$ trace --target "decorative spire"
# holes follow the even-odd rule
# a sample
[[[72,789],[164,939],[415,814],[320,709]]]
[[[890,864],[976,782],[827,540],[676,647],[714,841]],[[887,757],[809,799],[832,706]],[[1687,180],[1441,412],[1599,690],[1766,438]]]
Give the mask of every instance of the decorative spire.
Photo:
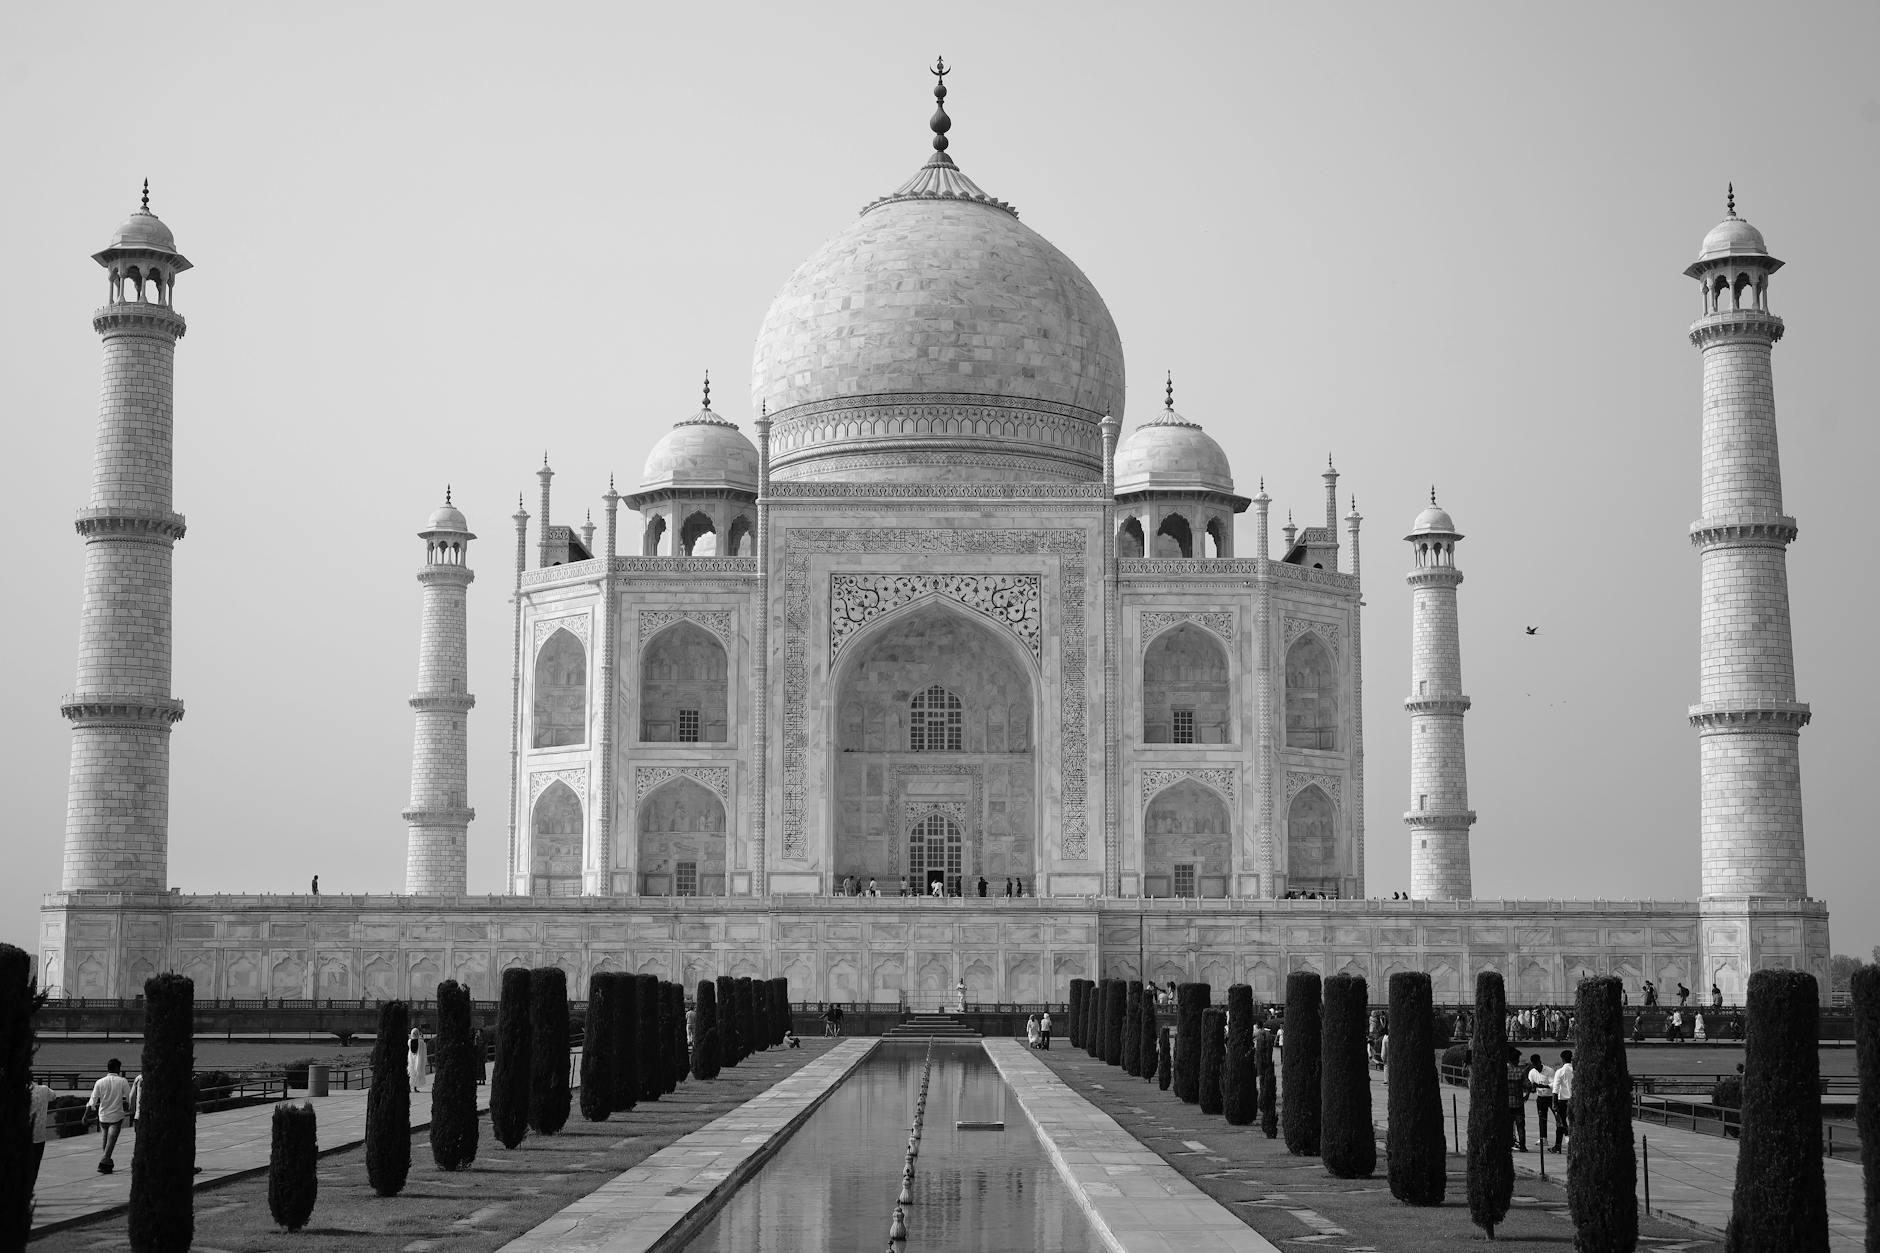
[[[704,374],[703,395],[703,410],[710,411],[710,396],[711,390],[709,376],[709,369],[706,369]]]
[[[149,213],[149,181],[146,177],[143,182],[141,205],[141,212]]]
[[[446,498],[446,506],[452,506],[452,491],[451,486],[447,483]]]
[[[1430,502],[1432,507],[1437,507],[1437,495],[1435,486],[1432,484],[1430,492]]]
[[[609,483],[609,493],[611,494],[615,492],[615,476],[610,472]]]
[[[1165,410],[1173,412],[1173,394],[1172,371],[1168,371],[1166,376],[1165,391]]]
[[[945,65],[943,57],[937,57],[936,65],[929,71],[937,78],[933,93],[936,101],[936,110],[930,121],[930,127],[934,134],[932,145],[935,151],[944,153],[949,145],[946,135],[951,126],[951,121],[945,110],[946,87],[943,78],[951,72]]]
[[[1734,219],[1737,217],[1735,205],[1733,181],[1727,184],[1727,214],[1729,218]]]

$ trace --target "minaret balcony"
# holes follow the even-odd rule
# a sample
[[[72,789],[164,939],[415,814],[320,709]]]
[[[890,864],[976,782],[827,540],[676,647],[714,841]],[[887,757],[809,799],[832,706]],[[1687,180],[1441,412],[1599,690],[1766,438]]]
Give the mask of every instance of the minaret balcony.
[[[167,727],[181,720],[184,714],[183,702],[179,699],[147,694],[87,692],[65,695],[61,702],[61,714],[77,726],[102,726]]]
[[[184,515],[166,511],[150,511],[117,506],[83,508],[77,511],[74,525],[77,533],[89,540],[95,538],[112,538],[160,540],[181,540],[187,531]]]
[[[180,339],[186,332],[186,320],[170,306],[132,301],[111,304],[100,308],[94,313],[93,324],[95,332],[140,333],[156,335],[171,339]]]
[[[1474,810],[1456,811],[1409,811],[1404,814],[1404,824],[1414,829],[1424,829],[1447,830],[1472,827],[1478,819]]]
[[[1692,524],[1690,530],[1690,543],[1699,549],[1738,547],[1761,547],[1784,548],[1796,539],[1799,529],[1793,516],[1772,515],[1759,519],[1724,520],[1707,518]]]
[[[1435,587],[1457,587],[1463,580],[1463,573],[1454,566],[1430,566],[1415,570],[1406,575],[1407,584],[1412,588]]]
[[[430,808],[410,808],[401,812],[402,820],[409,824],[427,826],[455,826],[466,825],[475,818],[475,809],[470,807],[434,807]]]
[[[464,693],[419,693],[408,698],[408,705],[419,712],[467,712],[475,706],[476,699],[475,695]]]
[[[1692,726],[1710,734],[1750,733],[1797,734],[1812,718],[1811,706],[1803,702],[1779,701],[1697,703],[1689,707],[1689,721]]]
[[[1773,344],[1783,337],[1785,326],[1782,318],[1766,311],[1753,309],[1741,309],[1706,315],[1692,324],[1690,331],[1690,342],[1700,350],[1721,343],[1747,340]]]
[[[1467,712],[1472,706],[1471,698],[1461,695],[1453,696],[1424,696],[1407,698],[1404,704],[1406,711],[1412,714],[1425,714],[1459,716]]]

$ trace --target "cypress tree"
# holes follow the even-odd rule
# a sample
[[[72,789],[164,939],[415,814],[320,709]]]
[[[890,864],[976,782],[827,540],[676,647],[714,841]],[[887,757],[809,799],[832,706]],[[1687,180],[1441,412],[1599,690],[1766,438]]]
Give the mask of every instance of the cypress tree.
[[[776,1027],[776,1034],[773,1043],[780,1046],[785,1043],[785,1036],[793,1027],[793,1017],[786,976],[777,976],[771,981],[775,989],[775,1002],[779,1015]]]
[[[469,989],[455,980],[445,980],[437,985],[438,1028],[434,1053],[435,1067],[432,1094],[430,1142],[434,1162],[441,1170],[452,1171],[463,1169],[475,1161],[479,1139],[475,1045],[472,1036],[472,1009]]]
[[[187,1253],[193,1238],[193,1196],[196,1141],[196,1107],[193,1058],[193,982],[187,977],[167,972],[145,981],[146,1018],[142,1056],[142,1084],[137,1113],[128,1224],[131,1248],[138,1253]]]
[[[720,1062],[723,1067],[735,1067],[741,1059],[738,1037],[738,1018],[736,996],[736,979],[730,975],[717,976],[718,1021]]]
[[[1854,1013],[1856,1054],[1859,1079],[1856,1120],[1862,1147],[1867,1245],[1868,1253],[1880,1253],[1880,965],[1868,965],[1854,971],[1851,984]]]
[[[693,1061],[693,1073],[701,1080],[714,1080],[719,1074],[716,984],[711,980],[702,980],[698,983],[695,1016],[696,1055]]]
[[[1153,1080],[1156,1076],[1158,1062],[1157,1055],[1157,1013],[1153,983],[1144,986],[1141,998],[1140,1027],[1141,1034],[1140,1051],[1140,1076],[1146,1080]]]
[[[495,1065],[490,1079],[490,1115],[495,1136],[505,1149],[514,1150],[527,1136],[531,1071],[531,971],[522,967],[503,971],[499,1001]]]
[[[663,1062],[659,1023],[661,1010],[658,977],[650,973],[642,973],[635,976],[638,985],[636,1038],[639,1087],[638,1096],[641,1101],[657,1101],[664,1091]]]
[[[1064,1020],[1064,1039],[1072,1047],[1076,1047],[1078,1040],[1077,1022],[1078,1000],[1078,979],[1073,978],[1069,983],[1067,990],[1066,1012]]]
[[[1083,1048],[1092,1059],[1102,1060],[1104,1053],[1102,1038],[1104,1034],[1103,1022],[1107,1021],[1104,999],[1107,994],[1110,980],[1103,979],[1091,982],[1086,992],[1086,1005],[1082,1030]]]
[[[1470,1110],[1467,1150],[1467,1186],[1471,1220],[1493,1240],[1495,1228],[1503,1222],[1510,1207],[1513,1187],[1512,1132],[1508,1118],[1506,1008],[1503,978],[1497,971],[1481,971],[1477,977],[1471,1051],[1469,1092]],[[1580,1127],[1575,1117],[1574,1154],[1569,1163],[1569,1201],[1573,1198],[1572,1163],[1580,1158]],[[1587,1032],[1588,980],[1580,988],[1580,1032]],[[1588,1086],[1577,1075],[1574,1090],[1576,1115]],[[1631,1151],[1628,1133],[1625,1151],[1629,1169]]]
[[[1338,1178],[1364,1178],[1373,1175],[1376,1163],[1375,1133],[1372,1120],[1367,1037],[1368,1015],[1368,985],[1363,977],[1340,972],[1325,981],[1321,1044],[1321,1155],[1329,1173]]]
[[[1124,986],[1124,1003],[1123,1034],[1120,1053],[1121,1066],[1125,1075],[1136,1076],[1142,1072],[1142,1058],[1140,1049],[1142,985],[1141,980],[1128,980]]]
[[[1638,1232],[1636,1163],[1631,1118],[1632,1085],[1626,1061],[1622,981],[1615,977],[1586,979],[1579,984],[1567,1188],[1569,1207],[1576,1229],[1576,1247],[1594,1253],[1629,1253],[1636,1245]],[[1497,1109],[1502,1160],[1509,1161],[1505,1100]],[[1495,1032],[1503,1032],[1504,1015],[1496,1012]],[[1498,1053],[1496,1070],[1505,1077],[1506,1065]],[[1476,1066],[1481,1064],[1482,1044],[1476,1043]],[[1498,1011],[1500,983],[1496,981]],[[1818,1139],[1812,1151],[1819,1153]]]
[[[529,1128],[543,1135],[557,1134],[567,1122],[571,1101],[569,1082],[570,1060],[570,1019],[565,971],[553,966],[532,970],[530,982],[530,1024],[531,1032],[528,1113]]]
[[[682,992],[675,1002],[675,993],[680,991],[678,984],[663,981],[660,985],[662,1010],[661,1023],[662,1040],[664,1045],[663,1094],[673,1094],[682,1078],[686,1065]]]
[[[376,1195],[390,1197],[402,1191],[410,1169],[410,1095],[408,1065],[409,1012],[406,1002],[393,999],[380,1005],[372,1059],[372,1077],[367,1099],[366,1160],[368,1180]],[[278,1144],[282,1124],[277,1110],[275,1125]]]
[[[637,1106],[640,1091],[638,1018],[639,982],[636,974],[615,971],[607,976],[613,985],[612,1065],[613,1111],[628,1112]]]
[[[1222,1076],[1225,1048],[1226,1009],[1219,1007],[1209,1007],[1202,1012],[1198,1102],[1201,1113],[1218,1115],[1223,1112]]]
[[[759,978],[753,980],[752,989],[755,1007],[756,1033],[757,1037],[756,1050],[767,1051],[772,1045],[773,1026],[770,1004],[770,985],[768,979]]]
[[[591,1122],[607,1121],[612,1111],[612,1075],[615,984],[609,974],[604,972],[591,975],[581,1069],[580,1110],[584,1119]],[[440,987],[440,1014],[443,1007]]]
[[[1258,1079],[1253,1043],[1254,1028],[1253,1023],[1252,990],[1249,985],[1236,983],[1227,989],[1227,1010],[1228,1032],[1223,1061],[1222,1086],[1223,1113],[1228,1124],[1235,1126],[1250,1126],[1258,1113]]]
[[[1411,1205],[1441,1205],[1446,1184],[1446,1150],[1438,1078],[1435,1066],[1435,1031],[1432,985],[1428,973],[1402,972],[1391,975],[1389,982],[1389,1010],[1387,1166],[1392,1196]]]
[[[1202,1015],[1210,1000],[1210,988],[1207,983],[1182,983],[1178,988],[1178,1016],[1175,1040],[1174,1089],[1179,1099],[1185,1103],[1194,1104],[1200,1100],[1201,1073]]]
[[[1072,1048],[1083,1048],[1083,1018],[1085,1006],[1085,992],[1089,984],[1089,979],[1073,978],[1070,982],[1067,1040]]]
[[[1321,977],[1314,971],[1296,971],[1288,974],[1286,1007],[1284,1016],[1283,1085],[1281,1124],[1288,1152],[1302,1156],[1319,1156],[1321,1147],[1321,1090],[1320,1061],[1321,1020]]]
[[[740,1019],[740,1045],[746,1057],[759,1048],[753,993],[753,980],[746,975],[737,979]]]
[[[1742,1122],[1732,1212],[1726,1235],[1726,1253],[1827,1253],[1829,1234],[1822,1152],[1818,985],[1813,975],[1797,970],[1765,969],[1752,973],[1748,987]],[[1579,1094],[1581,1081],[1576,1067],[1575,1096]]]
[[[1156,1075],[1157,1084],[1161,1091],[1169,1091],[1173,1076],[1173,1066],[1172,1051],[1169,1028],[1163,1025],[1158,1030],[1158,1061]]]
[[[1128,981],[1119,978],[1112,981],[1111,993],[1107,1004],[1103,1061],[1119,1068],[1122,1062],[1127,1010]]]
[[[1259,1088],[1259,1110],[1262,1130],[1267,1139],[1274,1139],[1278,1131],[1278,1108],[1274,1059],[1275,1044],[1274,1033],[1269,1025],[1263,1024],[1256,1033],[1255,1046]]]
[[[17,946],[0,942],[0,1248],[24,1248],[31,1231],[31,1201],[27,1164],[31,1151],[29,1080],[34,1050],[32,1019],[37,1000],[32,956]]]
[[[296,1232],[303,1228],[311,1217],[317,1197],[317,1115],[311,1104],[282,1103],[274,1107],[268,1182],[268,1202],[272,1218],[287,1231]]]

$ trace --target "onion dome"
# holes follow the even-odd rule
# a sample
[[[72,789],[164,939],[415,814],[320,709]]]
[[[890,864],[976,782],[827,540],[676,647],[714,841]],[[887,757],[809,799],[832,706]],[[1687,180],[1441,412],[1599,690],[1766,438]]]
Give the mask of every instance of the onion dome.
[[[1455,533],[1455,526],[1450,515],[1437,505],[1435,488],[1431,487],[1430,504],[1418,514],[1411,533]]]
[[[149,208],[149,182],[145,180],[139,209],[133,212],[115,231],[109,244],[93,257],[103,263],[113,252],[124,251],[152,252],[166,255],[173,269],[179,272],[191,268],[191,264],[177,252],[173,233]]]
[[[1769,254],[1763,235],[1759,230],[1738,216],[1735,209],[1734,189],[1731,183],[1727,193],[1727,217],[1705,236],[1698,259],[1684,270],[1688,276],[1699,277],[1716,268],[1713,263],[1732,258],[1741,258],[1759,261],[1763,270],[1771,273],[1784,264]]]
[[[852,223],[803,262],[784,284],[763,320],[753,351],[752,403],[772,416],[771,473],[777,479],[949,477],[979,480],[1094,480],[1101,475],[1101,418],[1124,412],[1124,363],[1116,325],[1096,288],[1073,261],[965,175],[947,154],[946,84],[937,83],[931,159],[896,191],[868,205]]]
[[[464,514],[450,503],[449,492],[447,488],[447,501],[432,512],[427,525],[428,531],[445,531],[468,532],[468,524]]]
[[[703,407],[692,416],[679,422],[655,444],[647,459],[638,493],[667,489],[695,489],[728,490],[755,493],[758,485],[758,454],[754,445],[736,426],[710,409],[709,374],[705,379]]]
[[[1115,459],[1115,489],[1118,494],[1158,491],[1212,491],[1230,494],[1234,492],[1230,463],[1218,443],[1204,432],[1201,426],[1173,410],[1171,377],[1166,386],[1164,411],[1142,424],[1119,446]]]

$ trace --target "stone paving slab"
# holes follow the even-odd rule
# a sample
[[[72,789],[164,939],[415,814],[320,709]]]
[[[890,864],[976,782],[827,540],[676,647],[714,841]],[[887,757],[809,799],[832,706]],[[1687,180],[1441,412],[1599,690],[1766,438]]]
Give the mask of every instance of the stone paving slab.
[[[697,1212],[701,1220],[716,1208],[708,1203],[734,1188],[874,1049],[878,1040],[852,1037],[742,1105],[656,1153],[502,1247],[516,1253],[645,1253]]]
[[[1079,1096],[1026,1047],[1012,1040],[987,1040],[984,1047],[1014,1093],[1058,1169],[1076,1195],[1103,1241],[1116,1253],[1277,1253],[1276,1247],[1195,1186],[1108,1115]]]
[[[128,1208],[136,1130],[127,1127],[113,1152],[117,1169],[107,1176],[96,1172],[103,1141],[97,1132],[48,1142],[35,1194],[34,1235],[39,1235],[79,1221],[124,1210]],[[198,1115],[196,1162],[203,1170],[194,1180],[198,1188],[266,1170],[271,1153],[273,1109],[279,1101]],[[359,1144],[365,1140],[366,1090],[334,1090],[328,1096],[310,1099],[317,1112],[317,1143],[322,1155]],[[411,1125],[414,1131],[431,1125],[431,1095],[428,1090],[412,1094]],[[477,1090],[479,1112],[488,1109],[488,1087]],[[290,1096],[291,1101],[308,1100],[303,1090]]]

